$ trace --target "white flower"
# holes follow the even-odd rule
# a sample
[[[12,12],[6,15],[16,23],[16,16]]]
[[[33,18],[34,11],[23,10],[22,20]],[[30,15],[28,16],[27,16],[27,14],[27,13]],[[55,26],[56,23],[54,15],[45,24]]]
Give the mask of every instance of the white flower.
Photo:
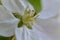
[[[60,35],[60,32],[59,31],[60,31],[60,27],[59,27],[60,26],[60,24],[59,24],[60,22],[58,21],[59,20],[59,17],[60,15],[57,17],[58,14],[58,11],[59,11],[60,7],[59,3],[60,1],[59,0],[42,0],[42,6],[43,6],[43,9],[42,12],[40,12],[41,13],[40,16],[38,18],[34,19],[36,21],[34,22],[33,29],[31,30],[26,27],[24,24],[23,27],[20,28],[16,28],[15,34],[16,34],[17,40],[60,40],[54,37],[58,37],[57,35]],[[24,15],[24,17],[23,18],[26,17],[24,14],[25,12],[27,12],[27,11],[25,11],[25,10],[27,6],[29,7],[30,10],[34,10],[31,4],[31,5],[27,2],[27,0],[2,0],[3,5],[7,10],[11,11],[12,13],[15,13],[16,12],[16,13],[20,13],[20,15],[22,15],[23,16]],[[48,38],[51,36],[52,38],[55,38],[55,39]],[[27,22],[29,24],[30,23],[24,20],[23,21]],[[30,13],[31,11],[29,11]],[[24,11],[25,11],[25,12]],[[27,16],[28,17],[28,16]],[[29,18],[30,19],[30,18]],[[26,23],[25,24],[26,24]],[[59,29],[58,28],[59,28]],[[60,37],[60,36],[59,37]]]

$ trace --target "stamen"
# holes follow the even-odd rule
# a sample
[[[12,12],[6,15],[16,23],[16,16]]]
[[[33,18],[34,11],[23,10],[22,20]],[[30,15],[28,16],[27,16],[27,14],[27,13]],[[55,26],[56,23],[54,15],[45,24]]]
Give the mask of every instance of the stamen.
[[[25,13],[26,14],[30,14],[31,10],[28,8],[26,8]]]
[[[27,7],[23,16],[19,15],[21,14],[16,13],[12,14],[17,18],[21,20],[20,21],[18,25],[18,27],[20,27],[24,25],[25,25],[30,29],[32,29],[32,26],[34,23],[35,18],[36,14],[35,10],[31,10],[28,8]]]

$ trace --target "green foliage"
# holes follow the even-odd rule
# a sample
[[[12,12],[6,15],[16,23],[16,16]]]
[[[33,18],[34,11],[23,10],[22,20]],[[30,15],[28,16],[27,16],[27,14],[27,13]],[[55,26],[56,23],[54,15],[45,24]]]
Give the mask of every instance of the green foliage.
[[[41,11],[42,9],[41,0],[28,0],[33,6],[37,13]]]
[[[0,5],[2,5],[2,4],[1,0],[0,1]]]
[[[4,37],[0,36],[0,40],[9,40],[9,37]]]

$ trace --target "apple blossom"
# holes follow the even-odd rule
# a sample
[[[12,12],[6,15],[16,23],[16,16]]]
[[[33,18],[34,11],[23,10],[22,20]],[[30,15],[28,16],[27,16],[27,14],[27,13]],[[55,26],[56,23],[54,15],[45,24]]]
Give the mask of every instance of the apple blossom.
[[[58,21],[60,17],[59,16],[60,16],[60,14],[58,13],[60,8],[60,5],[59,5],[59,0],[42,0],[42,8],[44,9],[40,12],[40,16],[38,16],[36,19],[37,14],[36,15],[34,15],[35,13],[33,6],[27,0],[2,0],[2,3],[4,7],[6,8],[7,10],[9,10],[10,12],[12,12],[12,13],[16,18],[20,20],[20,22],[23,22],[22,26],[20,28],[16,28],[15,32],[17,40],[60,40],[59,38],[60,38],[60,32],[59,31],[60,31],[60,22]],[[22,16],[22,21],[21,18],[19,18],[20,16],[19,17],[16,17],[15,13],[17,13],[17,14]],[[31,30],[27,28],[31,28],[32,27],[32,29]],[[32,19],[32,21],[28,21]],[[28,13],[26,14],[26,13]],[[34,24],[32,25],[32,24]],[[29,27],[29,26],[31,26]],[[27,10],[28,9],[28,10]],[[14,13],[14,14],[13,13]],[[33,13],[33,14],[32,14]],[[39,15],[39,14],[38,14]],[[27,25],[28,25],[28,26]]]

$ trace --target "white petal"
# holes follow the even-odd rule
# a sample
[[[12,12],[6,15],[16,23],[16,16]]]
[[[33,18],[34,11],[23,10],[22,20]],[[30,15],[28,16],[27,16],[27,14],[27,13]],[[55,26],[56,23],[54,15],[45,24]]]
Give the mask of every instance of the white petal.
[[[24,26],[20,28],[17,28],[15,33],[16,35],[17,40],[31,40],[29,34],[30,36],[30,30],[25,26]]]
[[[24,10],[28,7],[27,6],[32,10],[34,10],[34,9],[31,4],[26,1],[28,0],[24,1],[26,0],[2,0],[2,2],[3,6],[9,10],[10,11],[14,13],[16,12],[21,14],[22,16],[24,14]]]
[[[18,19],[15,18],[12,14],[13,13],[11,13],[2,6],[0,4],[0,36],[3,36],[8,37],[14,35],[15,28],[16,28],[18,23]]]
[[[49,35],[46,35],[43,31],[45,30],[41,27],[43,26],[41,26],[36,23],[35,23],[33,28],[31,32],[31,36],[30,34],[32,40],[52,40],[47,36]]]
[[[23,31],[24,33],[23,28],[17,28],[15,32],[16,36],[16,39],[19,40],[23,40],[24,35],[22,34],[24,34]]]
[[[37,19],[36,23],[41,26],[43,26],[41,27],[45,30],[43,32],[47,34],[47,35],[55,40],[59,39],[60,40],[60,22],[59,22],[55,19],[51,19],[45,20]]]
[[[42,32],[44,31],[41,31],[41,26],[36,24],[35,24],[32,30],[27,29],[25,26],[21,27],[22,28],[17,28],[16,32],[16,36],[17,40],[51,40],[47,35]]]
[[[18,1],[20,0],[2,0],[3,6],[9,10],[10,11],[14,12],[18,12],[22,14],[24,12],[22,12],[24,9],[23,4],[22,6],[21,2]]]
[[[18,12],[23,15],[24,14],[24,11],[25,10],[24,7],[21,1],[23,0],[19,1],[19,0],[11,0],[12,4],[15,6],[16,6],[16,9],[18,9]],[[18,7],[18,8],[17,8]]]
[[[34,10],[33,6],[26,0],[20,0],[20,1],[26,10],[27,6],[28,8],[29,6],[30,10]]]
[[[60,1],[56,0],[42,0],[42,8],[43,8],[41,12],[40,17],[42,19],[46,19],[52,17],[56,15],[60,9]]]
[[[5,8],[5,7],[0,5],[0,21],[6,20],[7,18],[7,20],[15,18],[11,12],[6,9]]]

